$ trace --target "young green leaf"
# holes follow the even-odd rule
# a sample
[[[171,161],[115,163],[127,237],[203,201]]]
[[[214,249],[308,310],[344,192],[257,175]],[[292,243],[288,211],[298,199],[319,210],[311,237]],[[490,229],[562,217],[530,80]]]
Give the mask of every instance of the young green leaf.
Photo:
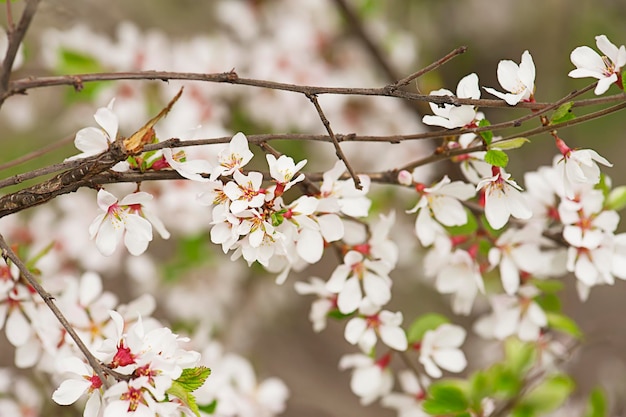
[[[571,112],[571,108],[574,102],[570,101],[561,105],[560,107],[555,110],[550,119],[550,124],[555,124],[567,121],[576,117]]]
[[[189,392],[195,391],[197,389],[202,386],[211,373],[210,369],[204,366],[198,366],[200,367],[188,368],[184,369],[180,377],[175,381],[178,383],[185,389]]]
[[[584,417],[606,417],[607,413],[607,409],[606,398],[602,388],[597,387],[592,390],[589,396],[587,404],[586,411]]]
[[[214,414],[217,406],[217,400],[213,400],[211,403],[203,405],[198,405],[199,410],[207,414]]]
[[[525,144],[530,142],[530,140],[524,137],[519,137],[493,142],[490,146],[495,149],[506,150],[516,149],[520,148]]]
[[[200,415],[200,411],[196,402],[195,396],[190,392],[186,390],[184,386],[175,380],[167,391],[166,391],[168,395],[171,395],[176,397],[194,413],[197,417],[201,417]]]
[[[516,374],[521,377],[533,364],[536,358],[536,347],[532,344],[523,342],[516,338],[511,337],[506,340],[505,345],[505,357],[507,367]]]
[[[562,314],[554,312],[545,312],[548,320],[548,326],[556,330],[561,331],[579,339],[583,337],[583,334],[578,325],[570,318]]]
[[[441,415],[458,414],[466,411],[469,405],[469,401],[464,391],[453,381],[441,381],[432,384],[428,390],[428,396],[422,405],[423,409],[428,413],[434,415]]]
[[[490,145],[493,139],[493,135],[492,131],[486,130],[488,131],[479,132],[480,137],[481,137],[486,145]],[[491,126],[490,122],[486,119],[481,119],[478,124],[478,127],[482,127]]]
[[[449,319],[442,315],[434,313],[429,313],[417,318],[411,325],[408,331],[407,336],[409,343],[413,343],[421,340],[426,332],[429,330],[433,330],[442,324],[449,323]]]
[[[497,149],[489,149],[485,155],[485,162],[495,166],[502,167],[506,167],[509,159],[507,154],[501,150]]]
[[[605,202],[605,208],[608,210],[613,210],[618,211],[623,209],[626,205],[626,186],[620,186],[611,190]]]
[[[524,396],[520,402],[520,406],[529,408],[538,414],[548,413],[560,407],[569,396],[574,388],[574,384],[571,378],[563,374],[559,374],[549,377],[534,388],[529,393]]]

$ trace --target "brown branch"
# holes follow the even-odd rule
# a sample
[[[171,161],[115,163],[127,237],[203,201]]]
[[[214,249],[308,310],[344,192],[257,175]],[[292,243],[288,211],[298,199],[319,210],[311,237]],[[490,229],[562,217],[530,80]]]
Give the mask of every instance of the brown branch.
[[[5,94],[9,88],[9,81],[13,65],[20,45],[36,12],[40,0],[27,0],[25,7],[19,22],[16,28],[9,27],[7,31],[8,41],[7,50],[0,71],[0,108],[7,97]]]
[[[363,189],[361,182],[354,170],[348,161],[340,146],[330,125],[330,123],[324,113],[315,95],[306,95],[313,104],[324,126],[330,137],[335,148],[336,155],[339,160],[343,161],[348,171],[354,182],[355,188],[359,190]]]
[[[104,385],[108,387],[110,384],[106,378],[103,371],[104,367],[91,353],[80,337],[75,331],[72,326],[54,302],[54,297],[44,289],[37,279],[7,243],[1,233],[0,235],[0,248],[2,251],[2,256],[8,264],[9,260],[18,267],[22,275],[35,290],[39,295],[47,306],[52,312],[65,330],[75,343]]]
[[[449,96],[424,95],[395,89],[388,86],[377,88],[332,87],[300,85],[263,80],[242,78],[234,71],[210,74],[204,73],[189,73],[162,71],[139,71],[135,72],[103,73],[82,74],[42,77],[32,77],[24,78],[13,81],[9,84],[9,90],[0,96],[0,98],[17,94],[22,94],[31,89],[56,86],[72,86],[79,91],[84,83],[101,81],[134,80],[148,81],[153,80],[167,81],[176,80],[223,83],[299,93],[305,95],[321,95],[325,94],[342,95],[377,96],[397,98],[416,101],[431,102],[438,105],[471,105],[480,107],[511,108],[503,99],[472,99]],[[520,102],[514,107],[540,110],[554,103],[538,103]],[[615,101],[624,100],[624,94],[615,96]]]

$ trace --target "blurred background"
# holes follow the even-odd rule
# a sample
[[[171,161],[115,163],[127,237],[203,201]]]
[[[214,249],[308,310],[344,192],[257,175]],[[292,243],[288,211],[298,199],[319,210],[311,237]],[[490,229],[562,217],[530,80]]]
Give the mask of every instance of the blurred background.
[[[434,61],[458,46],[466,45],[469,51],[417,81],[422,93],[443,87],[454,91],[458,80],[472,71],[480,76],[480,85],[500,88],[496,76],[497,63],[504,58],[518,62],[525,49],[531,51],[537,70],[535,100],[553,102],[573,90],[586,86],[590,80],[568,79],[567,74],[573,67],[568,56],[577,45],[595,46],[594,35],[605,34],[618,46],[626,42],[626,2],[617,0],[558,0],[531,1],[503,0],[345,0],[388,65],[401,78]],[[84,24],[96,32],[115,40],[122,22],[131,22],[145,33],[152,32],[183,42],[199,36],[210,39],[230,36],[237,55],[258,57],[247,67],[233,66],[238,60],[230,49],[211,56],[210,72],[228,71],[234,67],[240,75],[294,83],[261,59],[258,40],[247,39],[246,26],[255,18],[271,49],[273,41],[282,42],[266,60],[302,60],[310,65],[301,82],[322,85],[383,86],[392,80],[358,35],[337,0],[317,0],[315,7],[302,0],[229,0],[219,1],[175,0],[94,1],[44,0],[25,42],[25,63],[13,77],[56,73],[42,57],[42,47],[52,28],[63,32]],[[227,348],[250,357],[261,375],[282,377],[292,392],[285,416],[393,416],[394,412],[375,405],[362,408],[349,388],[349,372],[337,371],[338,360],[344,354],[357,351],[343,340],[343,324],[331,322],[324,332],[315,335],[307,319],[310,300],[295,294],[291,281],[281,287],[274,285],[272,278],[256,270],[227,310],[229,326],[222,332]],[[581,396],[599,383],[608,389],[616,416],[626,405],[626,332],[620,318],[626,311],[626,287],[621,281],[612,287],[594,288],[587,303],[579,303],[570,276],[563,308],[576,319],[588,336],[586,344],[566,367],[576,379]],[[79,103],[81,119],[64,115],[69,87],[29,92],[28,96],[8,99],[0,113],[0,165],[64,138],[72,138],[76,129],[90,124],[95,104]],[[339,133],[380,134],[384,132],[416,133],[426,129],[418,123],[429,110],[426,105],[415,109],[404,108],[401,118],[378,110],[387,106],[405,106],[387,98],[342,103],[340,117],[329,111],[327,115]],[[559,132],[571,147],[591,147],[616,165],[608,171],[615,185],[626,183],[626,171],[622,166],[624,133],[624,114],[616,114]],[[417,315],[432,311],[451,313],[447,299],[438,296],[417,270],[395,270],[392,307]],[[322,131],[315,117],[285,125],[266,123],[285,116],[277,113],[255,118],[254,111],[263,112],[262,105],[246,108],[233,98],[224,109],[252,112],[245,120],[229,115],[219,121],[228,132],[247,127],[246,133],[267,133],[271,131]],[[524,171],[551,163],[556,150],[549,134],[532,137],[532,143],[512,152],[508,171],[521,182]],[[38,159],[1,171],[1,178],[59,161],[75,152],[70,140],[66,144]],[[398,165],[396,153],[371,151],[373,158],[357,159],[356,165],[365,170],[373,161],[388,169]],[[483,109],[492,124],[523,115],[525,110]],[[326,278],[336,262],[328,256],[325,262],[294,277],[290,281],[316,275]],[[347,110],[384,120],[369,124],[348,124]],[[466,352],[471,359],[483,346],[472,339]],[[408,258],[420,256],[414,247],[408,244],[401,249]],[[317,50],[312,50],[309,36],[319,28]],[[441,164],[424,174],[433,178],[448,166]],[[413,148],[414,155],[424,155],[430,144]],[[112,289],[122,281],[113,277],[104,284]],[[324,66],[316,73],[315,60],[324,60]],[[467,326],[474,318],[454,318]],[[295,148],[290,150],[304,154],[312,150]],[[396,207],[397,215],[410,206]],[[7,22],[3,7],[0,21]],[[247,90],[242,95],[261,93]],[[163,105],[162,97],[153,107]],[[483,91],[482,98],[493,98]],[[342,69],[334,73],[333,64]],[[13,354],[6,353],[8,364]],[[525,124],[523,130],[537,125]],[[160,298],[167,299],[167,289]]]

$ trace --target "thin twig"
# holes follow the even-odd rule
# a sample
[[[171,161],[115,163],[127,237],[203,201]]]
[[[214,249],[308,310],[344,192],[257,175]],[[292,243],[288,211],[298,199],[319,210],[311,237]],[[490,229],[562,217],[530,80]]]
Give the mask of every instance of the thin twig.
[[[17,26],[13,31],[11,27],[7,30],[8,40],[8,44],[7,49],[0,72],[0,108],[6,98],[5,94],[9,88],[9,81],[13,65],[20,45],[36,12],[40,0],[27,0],[23,13]]]
[[[429,65],[418,71],[404,78],[389,86],[389,88],[398,88],[407,85],[412,81],[429,72],[441,66],[453,58],[467,51],[467,46],[462,46],[455,49],[443,57]]]
[[[35,290],[39,295],[47,306],[52,312],[65,330],[75,343],[102,382],[106,387],[110,386],[109,382],[106,378],[103,371],[104,366],[92,355],[88,348],[83,342],[80,337],[75,331],[72,326],[54,302],[54,297],[44,289],[42,285],[38,282],[36,277],[31,273],[27,267],[7,243],[1,233],[0,236],[0,248],[2,251],[2,257],[8,262],[9,260],[18,267],[22,275]]]
[[[306,95],[313,104],[322,122],[332,141],[335,148],[337,158],[342,161],[345,165],[348,171],[354,182],[355,188],[359,190],[363,189],[361,182],[354,170],[348,161],[340,146],[330,125],[330,123],[324,113],[315,95]]]
[[[37,158],[47,153],[64,146],[73,140],[74,138],[73,136],[69,136],[65,138],[36,150],[17,158],[0,165],[0,171],[8,169],[21,164]]]

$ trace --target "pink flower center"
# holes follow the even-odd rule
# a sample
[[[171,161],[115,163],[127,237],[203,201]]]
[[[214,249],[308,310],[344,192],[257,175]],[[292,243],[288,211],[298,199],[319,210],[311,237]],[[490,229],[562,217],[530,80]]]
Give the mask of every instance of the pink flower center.
[[[111,362],[111,368],[115,368],[119,366],[124,366],[129,365],[135,363],[134,355],[129,348],[124,346],[122,341],[121,342],[116,353],[113,358]]]
[[[136,411],[142,397],[141,389],[133,388],[134,387],[129,387],[127,392],[123,393],[120,398],[122,400],[129,401],[129,406],[127,411],[132,412]]]

